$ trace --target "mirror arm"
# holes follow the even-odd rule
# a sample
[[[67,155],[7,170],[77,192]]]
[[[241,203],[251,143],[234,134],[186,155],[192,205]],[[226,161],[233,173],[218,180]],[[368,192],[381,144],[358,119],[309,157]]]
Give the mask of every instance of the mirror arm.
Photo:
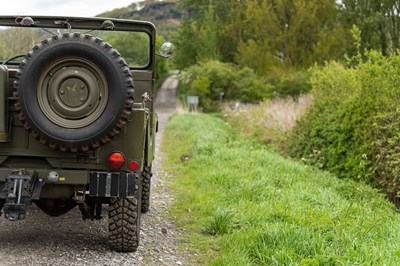
[[[172,56],[164,56],[157,52],[155,53],[158,57],[159,56],[165,59],[168,59]]]

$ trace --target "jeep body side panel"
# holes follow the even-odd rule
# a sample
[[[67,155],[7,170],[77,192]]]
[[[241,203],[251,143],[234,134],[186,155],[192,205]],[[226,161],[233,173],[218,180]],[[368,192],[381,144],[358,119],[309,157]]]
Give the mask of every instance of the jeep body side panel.
[[[7,142],[8,140],[8,70],[6,66],[0,65],[0,142]]]
[[[158,121],[157,115],[155,112],[155,108],[154,103],[155,99],[154,78],[154,72],[134,70],[132,73],[135,83],[135,103],[143,103],[149,111],[149,119],[147,125],[146,132],[145,155],[144,153],[145,159],[144,163],[146,166],[150,166],[154,158],[155,148],[155,139],[156,129]],[[147,99],[143,96],[146,95]]]

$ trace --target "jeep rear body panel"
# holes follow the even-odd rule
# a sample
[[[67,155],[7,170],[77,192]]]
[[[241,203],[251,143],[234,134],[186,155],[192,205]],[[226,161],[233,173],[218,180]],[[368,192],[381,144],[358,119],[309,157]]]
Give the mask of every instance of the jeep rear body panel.
[[[78,204],[84,218],[98,218],[98,204],[109,203],[111,198],[132,198],[140,188],[137,183],[144,167],[150,167],[154,158],[154,145],[157,121],[153,100],[155,95],[154,79],[156,31],[153,23],[141,21],[104,18],[53,17],[47,16],[1,16],[0,21],[0,34],[12,29],[24,29],[20,32],[15,31],[15,36],[28,30],[32,31],[31,48],[20,52],[25,55],[23,62],[13,58],[9,60],[0,54],[0,113],[0,205],[10,220],[24,219],[25,207],[34,202],[47,213],[56,216],[64,213]],[[117,58],[114,68],[118,68],[118,50],[127,61],[134,85],[133,102],[129,104],[129,112],[123,112],[126,117],[105,139],[104,143],[94,139],[87,145],[81,143],[77,146],[63,146],[62,142],[53,144],[31,129],[37,126],[35,121],[25,120],[26,111],[30,111],[30,105],[20,107],[23,89],[26,96],[30,91],[24,87],[23,80],[43,81],[47,91],[40,92],[41,88],[37,87],[38,98],[32,97],[24,102],[39,101],[40,109],[50,118],[48,124],[62,124],[63,120],[74,122],[76,121],[67,117],[68,112],[52,106],[51,97],[56,97],[60,106],[67,105],[76,110],[93,94],[94,88],[86,89],[85,85],[92,80],[100,84],[99,79],[104,79],[104,87],[99,98],[106,99],[104,105],[108,107],[108,98],[115,97],[110,81],[113,77],[106,75],[114,69],[106,65],[97,66],[95,61],[90,63],[88,52],[84,54],[76,53],[71,58],[63,56],[63,50],[56,46],[78,46],[89,51],[98,49],[96,36],[101,38],[100,45],[104,51],[104,57]],[[60,57],[67,62],[58,63],[59,57],[54,57],[49,64],[49,73],[42,77],[26,77],[27,68],[34,69],[36,62],[48,60],[43,55],[52,49],[59,49]],[[109,156],[116,152],[123,155],[125,162],[117,169],[113,168],[109,161]],[[75,85],[82,86],[81,99],[76,98]],[[112,41],[121,44],[122,50],[127,49],[128,55],[124,54]],[[54,203],[63,203],[55,209],[45,209]],[[135,62],[134,54],[142,59],[137,65],[129,63]],[[71,94],[64,94],[64,87],[72,90]],[[82,127],[78,124],[71,132],[79,131]],[[34,70],[46,72],[47,63],[43,63],[43,70]],[[107,37],[110,37],[111,48],[107,47]],[[81,74],[72,74],[77,69],[82,69]],[[98,122],[94,119],[81,126]],[[125,34],[119,40],[116,36],[121,33]],[[57,75],[61,76],[61,81],[55,80]],[[60,87],[52,88],[53,83]],[[40,101],[49,106],[45,108]],[[53,134],[48,134],[51,141]],[[89,109],[87,116],[92,115]],[[103,115],[100,109],[98,116]],[[93,214],[95,207],[97,215]],[[132,48],[132,55],[128,54]],[[72,66],[77,62],[79,66]]]

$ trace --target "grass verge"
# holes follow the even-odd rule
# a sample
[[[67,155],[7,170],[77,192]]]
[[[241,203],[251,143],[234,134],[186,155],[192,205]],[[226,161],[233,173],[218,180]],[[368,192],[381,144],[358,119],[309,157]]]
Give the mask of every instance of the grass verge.
[[[291,160],[286,159],[264,146],[236,137],[231,128],[219,118],[200,114],[194,115],[187,114],[173,116],[167,127],[162,146],[167,158],[165,165],[166,170],[176,175],[171,184],[176,200],[172,212],[179,226],[187,232],[186,245],[198,255],[194,263],[205,265],[400,265],[400,219],[394,207],[372,188],[350,180],[341,180],[330,174]]]

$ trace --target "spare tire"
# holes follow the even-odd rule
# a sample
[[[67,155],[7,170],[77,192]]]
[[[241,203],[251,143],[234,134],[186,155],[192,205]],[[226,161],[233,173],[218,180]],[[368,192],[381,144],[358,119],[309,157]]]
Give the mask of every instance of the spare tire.
[[[29,52],[19,66],[14,84],[15,94],[17,99],[15,106],[20,120],[33,137],[43,144],[55,149],[72,152],[85,151],[99,147],[104,144],[121,131],[127,120],[133,104],[133,81],[130,69],[126,62],[118,52],[111,45],[100,39],[87,34],[75,33],[68,33],[50,38],[43,41]]]

